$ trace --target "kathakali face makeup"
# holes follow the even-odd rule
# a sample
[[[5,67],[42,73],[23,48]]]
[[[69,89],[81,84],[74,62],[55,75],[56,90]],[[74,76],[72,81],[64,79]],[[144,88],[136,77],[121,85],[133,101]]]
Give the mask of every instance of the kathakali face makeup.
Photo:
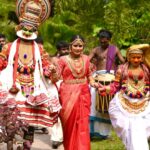
[[[30,40],[35,40],[37,37],[37,29],[33,26],[32,26],[25,24],[20,24],[19,26],[19,30],[17,32],[17,36],[21,38],[21,39]]]
[[[29,26],[24,26],[22,29],[23,35],[28,36],[26,37],[30,37],[33,33],[34,31],[35,33],[35,29],[33,27]]]

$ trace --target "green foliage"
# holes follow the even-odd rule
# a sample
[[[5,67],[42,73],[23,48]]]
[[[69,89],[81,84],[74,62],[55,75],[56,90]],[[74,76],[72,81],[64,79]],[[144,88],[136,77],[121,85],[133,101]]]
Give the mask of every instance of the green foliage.
[[[46,47],[44,43],[45,48],[50,54],[54,54],[56,50],[55,46],[57,42],[62,40],[69,41],[70,37],[74,34],[76,33],[76,31],[74,27],[73,27],[76,22],[77,15],[68,11],[65,11],[58,15],[56,15],[52,18],[49,19],[40,27],[39,32],[43,39],[46,44],[47,42]],[[47,44],[50,43],[52,44]]]
[[[8,19],[8,15],[9,11],[15,11],[15,5],[14,0],[0,0],[0,22],[1,20],[0,27],[1,31],[0,32],[6,35],[7,39],[10,41],[14,40],[15,36],[15,30],[14,32],[15,24],[9,20]]]
[[[150,27],[149,26],[149,15],[150,7],[149,9],[150,3],[150,1],[145,1],[137,0],[139,1],[131,0],[110,0],[105,6],[105,20],[106,28],[110,29],[114,34],[113,41],[115,41],[120,47],[124,46],[128,46],[135,43],[144,43],[144,42],[148,43],[149,41],[149,35],[148,31]]]
[[[150,24],[150,0],[55,0],[54,11],[54,16],[49,18],[45,23],[40,26],[39,31],[39,35],[43,37],[44,41],[44,46],[49,53],[54,54],[56,50],[55,46],[57,41],[64,40],[69,41],[72,35],[77,34],[81,34],[85,38],[86,44],[85,53],[89,53],[90,50],[98,44],[98,39],[96,36],[99,30],[103,28],[110,30],[113,34],[112,43],[114,43],[120,47],[120,49],[124,48],[136,43],[149,43],[150,39],[150,31],[149,33],[150,28],[149,24]],[[6,34],[10,42],[15,38],[15,23],[9,20],[8,19],[8,15],[9,11],[15,11],[15,4],[14,0],[0,0],[0,18],[1,22],[0,27],[2,30],[1,32]]]

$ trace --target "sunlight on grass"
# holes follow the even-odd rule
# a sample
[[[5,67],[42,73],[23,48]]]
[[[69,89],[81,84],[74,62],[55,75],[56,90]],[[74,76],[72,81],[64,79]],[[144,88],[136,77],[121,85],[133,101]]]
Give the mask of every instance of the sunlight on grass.
[[[91,142],[91,150],[125,150],[125,148],[122,142],[117,136],[113,130],[112,133],[112,134],[110,138],[106,140],[102,140],[97,138],[92,139]]]

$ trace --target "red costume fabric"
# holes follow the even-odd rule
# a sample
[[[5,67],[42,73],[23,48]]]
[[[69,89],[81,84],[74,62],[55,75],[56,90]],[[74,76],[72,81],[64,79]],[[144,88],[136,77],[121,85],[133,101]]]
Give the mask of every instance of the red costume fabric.
[[[14,60],[13,64],[17,64],[16,65],[18,67],[12,66],[12,72],[14,73],[9,72],[8,79],[13,78],[12,80],[16,82],[15,83],[19,88],[19,92],[14,94],[10,93],[10,89],[4,87],[5,84],[0,85],[0,104],[6,103],[4,102],[11,99],[12,99],[17,102],[16,103],[21,115],[19,118],[24,120],[30,125],[36,126],[49,127],[53,126],[53,124],[57,122],[58,116],[58,111],[59,111],[61,107],[59,103],[58,96],[57,98],[58,93],[56,93],[56,98],[54,95],[57,90],[54,84],[52,88],[56,90],[52,91],[51,88],[50,84],[46,85],[45,87],[46,83],[40,85],[44,86],[43,91],[37,91],[38,93],[36,94],[34,93],[35,89],[35,83],[34,79],[37,74],[34,75],[34,73],[37,68],[34,67],[32,72],[26,73],[24,73],[20,72],[19,65],[19,61],[14,56]],[[3,50],[0,54],[0,62],[2,62],[0,66],[0,68],[1,74],[7,72],[8,67],[7,64],[9,65],[9,63],[8,63],[10,55],[12,44],[8,44]],[[46,56],[45,52],[39,47],[39,48],[34,49],[34,51],[39,51],[40,57],[42,63],[43,77],[45,80],[45,82],[50,79],[51,75],[48,70],[50,65],[49,61],[45,58]],[[2,75],[1,77],[0,75],[0,83],[4,80]],[[44,81],[41,79],[37,82],[41,83]],[[49,92],[50,94],[50,90],[53,95],[48,95],[47,93]],[[47,90],[50,88],[49,91],[48,91],[44,90],[46,86]],[[33,58],[35,58],[36,54],[33,54]],[[18,47],[19,46],[17,42],[16,47]],[[15,78],[14,76],[12,77],[15,73]],[[20,39],[16,41],[18,42]],[[32,78],[29,77],[32,76]]]
[[[62,105],[62,108],[60,114],[61,119],[63,128],[64,144],[64,149],[67,150],[90,150],[90,143],[89,124],[90,104],[91,104],[90,97],[90,92],[87,78],[91,75],[90,64],[88,57],[84,54],[82,57],[84,63],[84,67],[83,74],[80,78],[75,78],[72,71],[67,59],[69,56],[60,57],[59,64],[63,81],[60,86],[60,101]]]

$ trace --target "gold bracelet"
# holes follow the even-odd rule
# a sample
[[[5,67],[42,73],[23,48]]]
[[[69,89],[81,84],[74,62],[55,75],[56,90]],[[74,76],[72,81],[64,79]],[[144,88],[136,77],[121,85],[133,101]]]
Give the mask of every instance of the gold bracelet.
[[[2,53],[0,53],[0,57],[3,57],[1,58],[6,59],[6,55]]]

